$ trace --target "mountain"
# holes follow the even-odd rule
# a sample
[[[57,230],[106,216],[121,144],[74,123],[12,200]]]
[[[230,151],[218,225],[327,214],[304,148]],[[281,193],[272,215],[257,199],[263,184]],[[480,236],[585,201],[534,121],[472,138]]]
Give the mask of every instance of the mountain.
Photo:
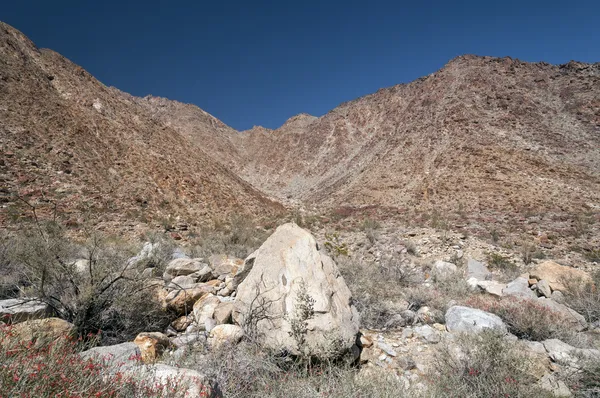
[[[302,115],[292,118],[277,130],[257,128],[244,132],[235,138],[244,159],[240,175],[258,188],[280,198],[288,198],[323,209],[384,208],[386,214],[404,213],[417,209],[480,215],[519,216],[535,213],[571,214],[600,211],[600,63],[588,64],[573,62],[558,66],[542,63],[526,63],[515,59],[471,56],[455,58],[439,71],[410,83],[398,85],[343,104],[319,118]]]
[[[321,117],[299,114],[274,131],[259,126],[239,133],[196,106],[153,96],[138,98],[102,84],[80,67],[51,50],[38,49],[23,34],[5,24],[0,24],[0,225],[15,223],[31,212],[21,198],[51,211],[56,206],[74,226],[89,218],[107,227],[155,222],[205,223],[222,219],[235,212],[254,217],[272,217],[286,211],[281,203],[308,208],[320,213],[366,214],[374,212],[383,217],[398,217],[410,220],[429,214],[452,215],[492,226],[539,215],[569,224],[582,214],[600,217],[600,64],[570,63],[558,66],[545,63],[527,63],[515,59],[466,55],[454,59],[437,72],[407,84],[394,86],[343,104]]]
[[[74,226],[88,220],[108,228],[125,225],[132,226],[140,222],[172,222],[195,223],[223,219],[235,212],[253,216],[277,214],[282,211],[282,206],[266,197],[235,174],[216,158],[219,153],[236,153],[228,142],[233,130],[195,106],[181,104],[153,97],[137,98],[111,87],[106,87],[83,69],[51,50],[39,49],[21,33],[6,24],[0,23],[0,203],[0,225],[14,223],[32,214],[25,201],[39,208],[37,213],[48,215],[56,206],[60,214]],[[177,127],[164,120],[165,112],[177,117]]]

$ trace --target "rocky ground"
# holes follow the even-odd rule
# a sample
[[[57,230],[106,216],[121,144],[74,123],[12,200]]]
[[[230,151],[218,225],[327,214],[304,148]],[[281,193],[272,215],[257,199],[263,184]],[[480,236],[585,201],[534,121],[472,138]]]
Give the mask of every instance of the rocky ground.
[[[596,396],[594,383],[582,385],[578,377],[585,361],[600,361],[600,300],[595,289],[598,264],[578,257],[544,258],[540,254],[524,262],[521,254],[480,239],[453,232],[419,228],[402,230],[381,226],[371,221],[358,231],[337,232],[318,230],[315,239],[309,232],[291,223],[279,227],[260,248],[244,259],[222,253],[205,258],[190,258],[191,248],[176,248],[161,274],[153,267],[137,269],[153,292],[153,297],[173,318],[165,330],[139,333],[133,342],[94,348],[81,354],[107,362],[106,367],[115,371],[149,372],[157,378],[177,377],[183,380],[202,380],[199,384],[213,395],[233,396],[227,379],[210,371],[216,353],[226,351],[241,356],[251,346],[261,347],[262,352],[285,353],[285,357],[323,361],[342,357],[355,368],[355,380],[378,380],[383,374],[396,392],[407,395],[442,395],[435,380],[446,376],[449,369],[460,373],[460,369],[439,365],[468,363],[469,373],[485,372],[476,346],[491,349],[499,344],[517,356],[510,360],[528,365],[518,370],[528,378],[516,380],[551,396]],[[46,338],[74,327],[53,317],[43,321],[29,319],[43,318],[52,313],[45,300],[20,298],[0,301],[1,315],[8,315],[28,340],[35,329],[45,330]],[[158,250],[158,244],[146,243],[142,251],[126,262],[132,271]],[[89,260],[81,259],[73,262],[76,272],[89,273]],[[131,364],[123,358],[139,358],[142,363]],[[467,392],[448,396],[483,396]],[[51,322],[50,326],[39,327],[38,322]]]

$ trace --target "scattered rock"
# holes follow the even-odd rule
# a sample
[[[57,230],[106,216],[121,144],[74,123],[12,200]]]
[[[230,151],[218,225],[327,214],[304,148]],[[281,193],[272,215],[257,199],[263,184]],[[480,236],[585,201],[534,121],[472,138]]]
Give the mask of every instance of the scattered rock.
[[[503,295],[503,291],[506,287],[506,284],[501,283],[496,281],[480,281],[476,280],[476,286],[481,290],[491,295],[497,296],[499,297]]]
[[[452,275],[457,272],[457,266],[452,263],[439,260],[433,264],[432,271],[432,275],[436,278],[441,280],[446,279]]]
[[[445,315],[446,327],[449,332],[454,332],[477,333],[485,329],[495,329],[507,334],[507,328],[501,318],[496,315],[477,309],[460,306],[454,306],[449,308]]]
[[[474,278],[481,281],[486,280],[492,280],[492,274],[484,263],[478,261],[471,258],[469,258],[467,264],[467,279]]]
[[[138,347],[141,353],[141,358],[144,363],[154,363],[166,350],[172,346],[171,342],[167,336],[162,333],[156,332],[144,332],[137,335],[134,342]]]
[[[546,307],[551,311],[555,313],[560,314],[564,322],[567,322],[569,326],[578,332],[584,330],[587,326],[587,322],[584,316],[572,309],[563,304],[558,303],[551,299],[547,298],[540,298],[536,301],[540,304]]]
[[[164,306],[178,315],[186,315],[191,313],[193,307],[196,302],[203,297],[214,292],[215,288],[214,287],[203,283],[198,283],[187,289],[174,290],[168,293],[164,299]]]
[[[25,342],[35,342],[34,347],[41,347],[55,341],[64,340],[68,337],[70,337],[74,330],[74,325],[64,320],[57,318],[47,318],[45,319],[37,319],[24,321],[13,326],[11,330],[12,335],[20,341]]]
[[[182,316],[171,322],[171,325],[176,331],[181,332],[185,331],[187,328],[192,322],[193,321],[191,316]]]
[[[529,288],[529,284],[527,278],[520,277],[509,283],[502,291],[504,296],[510,296],[517,297],[523,299],[537,299],[537,295]]]
[[[551,289],[549,283],[545,280],[539,280],[536,285],[538,292],[543,296],[548,298],[552,298],[552,294]]]
[[[215,308],[213,317],[215,320],[217,325],[223,324],[227,324],[232,322],[232,314],[234,307],[233,302],[222,302]]]
[[[537,265],[530,273],[530,277],[540,280],[546,280],[553,291],[556,290],[563,291],[566,289],[565,282],[574,281],[581,283],[588,283],[592,282],[591,276],[585,271],[570,267],[561,265],[553,261],[548,260]]]
[[[41,319],[46,317],[50,314],[50,310],[47,304],[44,303],[35,299],[6,299],[4,300],[0,300],[0,319],[8,323],[16,323],[34,319]]]
[[[213,319],[214,312],[221,302],[219,298],[212,294],[208,294],[196,302],[193,307],[194,317],[196,324],[201,330],[206,330],[206,322],[211,319]]]
[[[432,327],[428,325],[416,327],[414,329],[414,333],[425,341],[429,343],[439,343],[441,340],[440,332],[439,332]]]
[[[234,345],[240,342],[244,335],[244,332],[242,328],[236,325],[228,324],[222,324],[216,326],[211,330],[208,341],[209,345],[213,348],[219,348],[225,345]]]
[[[165,270],[163,277],[166,281],[171,281],[174,277],[184,275],[188,275],[203,270],[208,264],[203,263],[201,259],[178,258],[170,261]]]

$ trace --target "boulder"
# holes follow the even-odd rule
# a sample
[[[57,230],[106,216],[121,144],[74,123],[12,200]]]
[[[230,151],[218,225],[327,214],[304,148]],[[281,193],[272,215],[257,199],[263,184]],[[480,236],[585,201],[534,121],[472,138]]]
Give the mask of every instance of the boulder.
[[[219,348],[225,346],[231,346],[236,344],[240,342],[244,335],[244,331],[241,327],[237,325],[227,324],[222,324],[214,327],[210,332],[208,340],[208,344],[213,348]]]
[[[543,296],[547,298],[551,298],[552,292],[549,283],[545,280],[541,280],[537,282],[536,286],[539,293]]]
[[[541,389],[549,392],[553,397],[562,398],[566,398],[574,396],[563,380],[558,379],[555,375],[550,373],[546,373],[539,381],[539,385]]]
[[[501,297],[503,293],[504,288],[506,288],[506,284],[495,281],[485,280],[487,281],[476,281],[476,286],[481,290],[491,295]]]
[[[180,332],[182,332],[186,330],[189,325],[193,322],[193,320],[191,316],[182,316],[171,322],[171,325],[175,331]]]
[[[141,353],[141,358],[144,363],[154,363],[166,350],[172,346],[171,342],[167,336],[162,333],[156,332],[144,332],[137,335],[134,342],[138,347]]]
[[[549,356],[553,361],[577,368],[580,361],[582,360],[589,359],[600,360],[600,351],[595,349],[582,349],[576,348],[558,339],[550,339],[542,342]]]
[[[359,324],[359,315],[352,303],[351,293],[333,260],[319,249],[313,236],[307,231],[292,223],[281,225],[266,241],[263,245],[244,262],[243,272],[250,268],[247,276],[237,288],[233,318],[235,323],[251,330],[262,345],[273,350],[299,354],[301,349],[304,354],[319,357],[336,356],[351,349],[355,342]],[[298,339],[293,337],[292,324],[296,330],[301,329],[302,347],[298,347]],[[312,303],[313,314],[307,317],[303,308],[311,307],[308,302]]]
[[[28,320],[12,326],[11,333],[17,339],[23,342],[35,342],[34,347],[38,348],[56,341],[65,340],[72,335],[74,329],[74,325],[64,320],[57,318],[48,318],[42,319]]]
[[[509,283],[502,291],[504,296],[509,296],[516,297],[522,299],[537,299],[537,295],[530,289],[529,284],[527,279],[523,277],[520,277]]]
[[[90,359],[102,363],[109,368],[109,371],[116,372],[138,365],[141,360],[141,354],[140,350],[136,344],[132,342],[117,344],[118,345],[96,347],[82,352],[79,355],[84,359]]]
[[[216,309],[221,303],[220,299],[216,296],[212,294],[208,294],[200,299],[195,303],[193,307],[194,317],[196,324],[201,330],[206,330],[206,326],[208,321],[213,320],[213,316]]]
[[[428,325],[419,326],[414,328],[414,333],[419,337],[425,341],[429,343],[438,343],[441,341],[441,337],[440,333],[432,327]]]
[[[436,279],[441,280],[446,279],[451,276],[457,272],[457,266],[452,263],[439,260],[433,264],[431,273]]]
[[[569,281],[577,281],[580,283],[591,283],[593,278],[585,271],[570,267],[561,265],[553,261],[545,261],[537,265],[530,273],[530,277],[540,280],[546,280],[553,291],[555,290],[564,291],[566,288],[565,283]]]
[[[169,310],[174,312],[179,315],[186,315],[192,312],[193,305],[201,298],[206,295],[214,293],[215,287],[202,283],[198,283],[187,289],[180,289],[169,292],[164,299],[164,306]]]
[[[167,386],[173,386],[174,380],[177,380],[177,392],[184,394],[181,396],[190,397],[215,398],[222,397],[217,385],[211,381],[204,375],[194,370],[183,368],[179,368],[163,364],[155,364],[151,365],[147,365],[136,371],[136,376],[154,380],[156,385],[165,385],[165,394],[168,394]]]
[[[196,258],[197,259],[180,258],[176,258],[178,259],[171,260],[167,266],[163,275],[164,281],[171,281],[174,277],[182,275],[189,275],[202,270],[208,265],[202,262],[202,259]]]
[[[16,323],[34,319],[41,319],[47,317],[50,312],[48,305],[35,299],[6,299],[4,300],[0,300],[0,319],[8,323]]]
[[[540,304],[544,306],[553,312],[559,314],[563,318],[562,322],[566,322],[572,329],[578,332],[583,331],[587,326],[587,322],[584,316],[572,309],[563,304],[557,302],[551,299],[541,297],[536,301]]]
[[[172,279],[170,283],[167,286],[168,289],[188,289],[192,287],[196,284],[196,279],[188,275],[181,275]]]
[[[232,314],[234,307],[233,302],[222,302],[215,308],[213,317],[217,325],[231,323],[232,319]]]
[[[448,309],[445,315],[446,327],[449,332],[454,332],[477,333],[485,329],[494,329],[507,334],[507,328],[501,318],[496,315],[477,309],[460,306],[453,306]]]
[[[209,264],[216,278],[223,275],[235,275],[239,269],[241,269],[244,263],[244,260],[238,258],[232,257],[225,255],[214,255],[209,258]]]
[[[478,261],[471,258],[469,258],[467,264],[467,279],[474,278],[478,280],[492,280],[492,274],[484,263]]]
[[[237,290],[238,286],[243,282],[253,268],[255,260],[258,254],[258,250],[248,256],[244,261],[243,265],[237,271],[231,282],[231,287],[229,288],[233,291]]]

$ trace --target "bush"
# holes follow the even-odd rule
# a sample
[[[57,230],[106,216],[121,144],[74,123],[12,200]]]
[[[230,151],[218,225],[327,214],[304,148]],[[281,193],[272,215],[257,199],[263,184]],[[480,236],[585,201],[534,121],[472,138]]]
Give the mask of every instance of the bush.
[[[592,281],[588,282],[584,282],[579,280],[575,280],[563,281],[567,286],[564,292],[565,300],[565,304],[585,317],[588,322],[593,323],[600,322],[600,270],[596,270],[592,275]]]
[[[21,341],[12,332],[12,326],[0,326],[0,396],[7,397],[39,398],[62,397],[70,398],[81,397],[124,398],[160,397],[165,398],[183,397],[181,380],[169,380],[164,384],[140,377],[136,377],[131,373],[109,372],[103,364],[90,360],[85,360],[77,354],[82,342],[66,336],[46,345],[38,346],[32,341]]]
[[[371,397],[376,398],[394,398],[405,396],[399,392],[404,388],[397,378],[379,373],[369,377],[357,377],[359,370],[346,364],[324,363],[307,368],[304,363],[292,361],[288,358],[278,357],[264,351],[257,345],[247,342],[242,342],[233,350],[225,348],[206,352],[192,352],[178,365],[188,367],[195,367],[217,382],[225,398],[312,398],[316,397],[341,398]]]
[[[141,275],[141,269],[136,268],[137,264],[128,261],[133,252],[125,247],[111,243],[98,236],[91,236],[83,246],[76,245],[66,238],[64,231],[59,225],[52,223],[45,225],[38,225],[39,229],[26,231],[23,236],[13,241],[13,253],[14,263],[20,266],[29,284],[26,292],[29,297],[34,297],[46,303],[57,316],[74,324],[80,337],[102,330],[103,343],[113,343],[130,340],[141,331],[156,331],[164,329],[168,324],[170,318],[161,308],[157,300],[153,300],[150,290],[154,288]],[[74,262],[75,259],[83,257],[84,261]]]
[[[507,341],[501,334],[492,330],[486,330],[476,335],[460,335],[455,339],[456,347],[444,347],[436,362],[434,372],[430,377],[432,381],[432,396],[471,398],[506,397],[543,397],[551,395],[542,391],[534,385],[535,380],[531,375],[530,369],[532,365],[529,358],[512,342]]]
[[[573,336],[573,332],[569,326],[569,323],[562,314],[552,311],[544,305],[539,304],[532,300],[508,298],[494,299],[487,296],[477,296],[466,300],[466,305],[470,307],[476,308],[496,314],[503,319],[511,333],[522,339],[537,341],[542,341],[548,339],[555,338],[563,340],[569,340]]]

